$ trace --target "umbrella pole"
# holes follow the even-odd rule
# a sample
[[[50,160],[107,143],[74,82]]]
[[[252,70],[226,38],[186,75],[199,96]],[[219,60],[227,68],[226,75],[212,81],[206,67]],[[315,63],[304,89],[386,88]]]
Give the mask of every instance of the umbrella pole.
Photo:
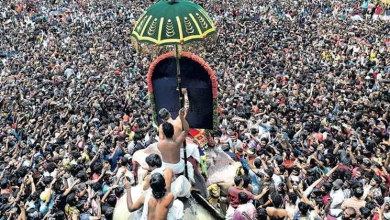
[[[180,108],[184,107],[184,103],[182,91],[181,82],[180,64],[180,57],[178,45],[175,45],[176,53],[176,64],[177,72],[178,84],[179,96],[179,100]],[[188,180],[188,174],[187,159],[186,144],[186,140],[184,140],[183,144],[183,148],[185,168],[185,176]],[[183,129],[183,124],[182,127]]]

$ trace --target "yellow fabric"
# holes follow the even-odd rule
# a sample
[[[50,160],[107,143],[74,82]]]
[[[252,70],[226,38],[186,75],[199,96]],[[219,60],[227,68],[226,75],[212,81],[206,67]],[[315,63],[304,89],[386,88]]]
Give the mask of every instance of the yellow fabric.
[[[210,204],[214,205],[218,204],[218,201],[220,196],[219,192],[219,188],[217,184],[213,184],[208,187],[208,191],[210,196],[208,201],[209,201]]]
[[[130,130],[130,132],[126,131],[125,133],[129,138],[130,141],[133,140],[135,134],[136,133]]]
[[[84,153],[82,154],[82,158],[86,160],[86,162],[90,161],[90,158],[88,154]]]
[[[376,55],[374,52],[371,52],[370,55],[370,61],[373,61],[375,59]]]

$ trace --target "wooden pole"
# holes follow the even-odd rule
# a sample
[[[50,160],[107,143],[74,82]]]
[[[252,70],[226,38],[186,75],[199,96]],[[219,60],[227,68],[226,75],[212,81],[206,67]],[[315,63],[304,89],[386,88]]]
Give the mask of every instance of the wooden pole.
[[[178,84],[179,100],[179,104],[180,108],[184,107],[184,100],[182,92],[181,81],[180,62],[179,46],[177,45],[175,45],[176,51],[176,60],[177,74]],[[188,180],[188,174],[187,159],[186,144],[186,140],[184,140],[183,145],[184,160],[185,166],[185,176]],[[182,128],[183,130],[183,126],[182,124]]]

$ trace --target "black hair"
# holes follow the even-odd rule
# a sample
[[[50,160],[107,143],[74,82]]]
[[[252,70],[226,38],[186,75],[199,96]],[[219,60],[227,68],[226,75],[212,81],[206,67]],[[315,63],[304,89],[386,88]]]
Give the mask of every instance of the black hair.
[[[381,184],[382,180],[379,176],[374,176],[373,178],[374,180],[378,185]]]
[[[88,178],[86,172],[83,170],[82,170],[78,172],[76,176],[79,180],[80,179],[81,182],[84,182],[88,180]]]
[[[300,202],[298,205],[299,211],[303,214],[301,215],[306,216],[309,209],[309,205],[303,202]]]
[[[378,205],[381,206],[384,204],[384,200],[383,196],[379,196],[375,197],[375,200]]]
[[[372,209],[376,208],[377,205],[375,201],[371,200],[367,202],[365,206],[367,208],[370,210],[374,210]]]
[[[331,186],[333,185],[328,182],[325,182],[323,185],[325,189],[326,192],[330,192],[333,186]]]
[[[102,169],[103,169],[103,164],[99,162],[96,162],[92,167],[92,171],[93,173],[97,173],[100,174]]]
[[[265,208],[260,208],[262,209],[258,209],[257,212],[257,220],[267,220],[268,216]]]
[[[168,138],[172,138],[174,134],[174,129],[173,125],[167,122],[165,123],[163,123],[162,126],[163,131],[164,135]]]
[[[151,176],[150,185],[152,189],[152,193],[155,199],[160,199],[164,197],[166,193],[166,189],[165,188],[166,186],[164,177],[159,173],[155,173]]]
[[[237,176],[234,178],[234,182],[236,186],[240,185],[240,184],[243,180],[241,176]]]
[[[114,192],[116,196],[117,197],[121,197],[124,193],[124,187],[117,187],[114,191]]]
[[[353,191],[353,193],[355,197],[360,199],[360,198],[363,196],[364,192],[363,188],[359,187],[357,189],[356,187]]]
[[[278,167],[280,171],[280,173],[284,173],[286,169],[285,170],[285,166],[281,165],[278,166]]]
[[[9,179],[5,178],[0,181],[0,185],[1,189],[6,189],[8,185],[8,180]],[[5,172],[4,170],[3,172]]]
[[[274,207],[278,208],[279,206],[280,208],[283,203],[283,199],[281,195],[277,193],[273,193],[271,196],[272,202],[274,206]]]
[[[75,193],[71,193],[67,196],[66,201],[66,203],[70,205],[70,206],[74,206],[76,203],[76,199],[75,201],[76,195]]]
[[[261,166],[261,160],[258,158],[257,157],[254,161],[254,165],[258,170]]]
[[[117,202],[116,196],[112,194],[108,196],[107,200],[107,204],[112,207],[115,207]]]
[[[43,179],[43,183],[46,185],[50,184],[53,180],[53,177],[51,176],[45,176]]]
[[[296,194],[293,192],[289,192],[291,193],[288,193],[289,200],[290,200],[292,204],[295,204],[298,198]]]
[[[129,161],[127,157],[123,157],[121,160],[121,165],[123,166],[127,166],[128,165],[128,161]]]
[[[238,199],[240,204],[246,204],[248,201],[248,195],[244,192],[240,192],[238,195]]]
[[[109,207],[105,210],[104,215],[107,220],[112,220],[113,218],[114,211],[114,207]]]
[[[365,207],[360,207],[359,212],[360,210],[361,215],[365,218],[363,219],[368,219],[368,216],[369,218],[371,214],[371,210]]]
[[[250,185],[248,184],[251,184],[251,180],[249,176],[248,175],[244,175],[242,178],[244,182],[243,185],[244,188],[246,188]]]
[[[322,195],[323,194],[322,190],[318,188],[314,188],[312,192],[316,197],[318,197]]]
[[[266,170],[265,171],[265,172],[271,179],[273,175],[274,174],[273,169],[270,168]]]
[[[147,156],[145,160],[147,164],[151,167],[156,167],[158,168],[162,166],[162,164],[161,157],[159,155],[155,154],[149,154],[151,155]]]

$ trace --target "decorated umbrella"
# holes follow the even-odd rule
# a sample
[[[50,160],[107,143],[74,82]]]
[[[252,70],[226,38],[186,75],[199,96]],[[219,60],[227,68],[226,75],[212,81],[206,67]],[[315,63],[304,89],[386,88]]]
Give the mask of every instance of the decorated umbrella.
[[[215,27],[213,21],[202,7],[190,1],[184,0],[166,0],[158,2],[149,8],[141,15],[134,28],[132,35],[137,42],[153,44],[158,46],[169,45],[175,45],[176,53],[176,65],[178,81],[178,87],[180,106],[184,106],[183,96],[181,86],[180,61],[181,51],[181,45],[194,41],[201,41],[211,34],[215,32]],[[187,160],[186,149],[186,144],[184,141],[184,153],[185,165]],[[187,165],[185,171],[186,177],[188,177]]]

